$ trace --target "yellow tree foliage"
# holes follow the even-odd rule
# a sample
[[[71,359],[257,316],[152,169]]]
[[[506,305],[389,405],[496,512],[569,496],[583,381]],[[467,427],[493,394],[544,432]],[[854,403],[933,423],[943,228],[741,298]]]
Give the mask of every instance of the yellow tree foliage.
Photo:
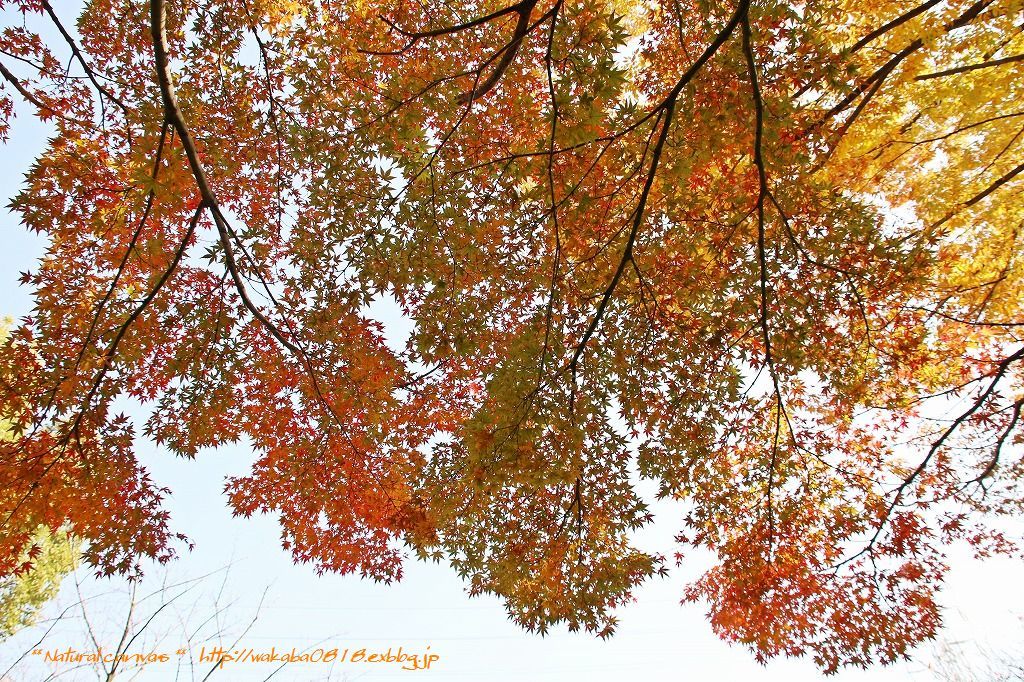
[[[0,576],[0,640],[12,635],[17,631],[35,623],[43,606],[57,595],[63,578],[77,566],[81,550],[81,542],[69,536],[64,528],[53,532],[43,524],[37,528],[20,558],[20,566]],[[0,442],[10,439],[10,423],[0,417]],[[0,319],[0,340],[5,340],[9,332],[9,320]],[[4,508],[8,508],[10,501],[4,500]]]
[[[0,578],[0,640],[9,637],[19,630],[35,624],[44,605],[56,597],[63,579],[76,567],[81,548],[79,543],[62,530],[52,534],[47,527],[41,526],[32,539],[32,547],[23,557],[26,571]]]

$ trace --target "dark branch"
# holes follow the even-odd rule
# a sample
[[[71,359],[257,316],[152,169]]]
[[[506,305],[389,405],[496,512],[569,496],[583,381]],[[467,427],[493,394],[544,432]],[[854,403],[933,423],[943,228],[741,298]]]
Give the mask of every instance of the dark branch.
[[[1024,61],[1024,54],[1018,54],[1012,56],[959,67],[952,68],[945,70],[916,76],[914,80],[921,81],[944,77],[977,70],[995,67],[1020,61]]]

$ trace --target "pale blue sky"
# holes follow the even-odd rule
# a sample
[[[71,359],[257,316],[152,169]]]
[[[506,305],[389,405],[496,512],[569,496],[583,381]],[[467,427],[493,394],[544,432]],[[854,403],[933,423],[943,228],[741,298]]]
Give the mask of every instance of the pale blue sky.
[[[308,566],[296,566],[280,547],[279,531],[273,518],[238,519],[231,517],[221,492],[225,476],[244,474],[254,455],[243,445],[203,453],[195,462],[178,459],[144,439],[137,442],[138,453],[158,484],[174,491],[167,503],[174,530],[186,533],[197,545],[170,569],[177,578],[196,576],[232,563],[225,594],[238,600],[230,613],[242,626],[266,586],[270,588],[258,622],[238,646],[258,649],[324,646],[382,649],[401,646],[415,653],[429,650],[441,657],[428,672],[403,672],[393,666],[344,664],[333,671],[350,679],[513,680],[564,680],[575,674],[587,680],[776,680],[791,682],[820,678],[811,661],[776,660],[762,667],[745,648],[726,645],[714,636],[700,606],[678,604],[686,579],[696,576],[707,557],[694,556],[688,565],[637,590],[636,603],[620,610],[619,633],[607,641],[558,629],[544,638],[524,632],[508,621],[499,599],[466,597],[457,575],[446,566],[408,563],[405,580],[391,587],[362,581],[355,577],[319,576]],[[945,593],[949,639],[1000,643],[1024,635],[1014,614],[1024,614],[1024,584],[1020,579],[1020,566],[1005,560],[978,562],[957,556]],[[5,209],[0,214],[0,316],[20,317],[31,310],[30,292],[16,283],[20,272],[33,267],[46,244],[25,231]],[[22,108],[0,162],[0,186],[6,207],[32,159],[44,145],[49,130]],[[643,547],[670,555],[675,549],[671,540],[680,525],[678,508],[664,502],[655,506],[657,522],[638,536]],[[921,662],[867,671],[844,671],[833,680],[932,680]],[[264,679],[274,668],[268,665],[236,666],[215,679]],[[166,637],[158,648],[172,651],[184,643],[184,630],[170,620],[160,625]],[[312,680],[327,669],[292,667],[283,670],[271,679]],[[50,640],[52,646],[86,648],[86,640],[73,629]],[[29,633],[2,646],[1,664],[30,643]],[[176,679],[172,666],[146,668],[141,680]],[[120,587],[120,582],[85,580],[84,592]],[[66,603],[74,594],[68,585],[60,598]],[[200,600],[192,605],[200,615],[207,606]]]

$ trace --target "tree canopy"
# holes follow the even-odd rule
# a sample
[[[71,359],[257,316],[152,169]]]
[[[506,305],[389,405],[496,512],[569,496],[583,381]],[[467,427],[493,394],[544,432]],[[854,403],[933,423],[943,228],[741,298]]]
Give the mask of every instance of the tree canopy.
[[[764,657],[811,654],[824,670],[896,660],[937,630],[945,545],[966,540],[980,553],[1017,551],[988,519],[1020,511],[1024,217],[1024,16],[1021,1],[535,0],[91,0],[74,23],[43,0],[0,0],[7,26],[0,35],[0,134],[7,138],[16,101],[56,130],[12,204],[25,226],[50,240],[44,259],[22,277],[36,301],[0,352],[0,412],[14,423],[16,441],[0,444],[0,502],[5,536],[0,574],[12,572],[39,526],[71,528],[100,572],[131,572],[142,555],[168,560],[180,544],[161,500],[166,493],[138,463],[131,443],[138,432],[182,456],[243,439],[257,453],[250,475],[228,481],[225,493],[237,514],[279,511],[286,548],[318,569],[396,580],[406,554],[450,562],[475,593],[500,594],[515,622],[542,631],[557,623],[608,635],[632,589],[673,562],[637,549],[631,534],[653,518],[636,485],[642,477],[685,504],[678,561],[693,547],[711,549],[718,561],[682,597],[708,604],[712,628]],[[395,300],[411,329],[403,345],[389,344],[369,305]],[[143,424],[116,413],[125,396],[151,407]]]
[[[36,624],[44,605],[56,597],[63,579],[75,569],[80,548],[77,541],[62,531],[52,534],[46,526],[41,526],[32,540],[32,547],[22,561],[27,570],[0,578],[0,642],[22,629]]]

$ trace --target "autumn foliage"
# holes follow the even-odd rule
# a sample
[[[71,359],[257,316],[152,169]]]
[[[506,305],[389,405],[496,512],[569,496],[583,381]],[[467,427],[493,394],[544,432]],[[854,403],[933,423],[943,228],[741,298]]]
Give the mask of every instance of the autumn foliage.
[[[763,656],[808,654],[825,670],[897,660],[940,625],[936,595],[949,543],[966,540],[980,553],[1016,551],[985,519],[1021,511],[1024,288],[1024,37],[1018,0],[663,1],[563,0],[416,2],[390,0],[92,0],[74,23],[43,0],[2,0],[0,134],[8,136],[14,108],[51,122],[56,134],[30,170],[13,206],[27,228],[49,238],[47,255],[22,278],[37,302],[0,352],[0,408],[16,438],[0,445],[0,502],[4,531],[0,575],[13,572],[37,528],[71,526],[99,571],[132,571],[141,556],[169,559],[181,544],[160,501],[165,492],[137,462],[131,442],[140,433],[184,457],[243,438],[257,453],[250,475],[227,482],[226,493],[237,514],[279,511],[287,548],[319,569],[396,580],[406,554],[449,561],[475,592],[501,595],[512,619],[533,630],[561,623],[607,635],[631,590],[672,563],[634,547],[630,533],[653,520],[636,484],[643,477],[684,504],[679,560],[693,547],[711,549],[718,561],[683,597],[708,604],[711,627]],[[368,306],[381,299],[397,301],[411,329],[403,345],[389,344]],[[127,396],[149,406],[148,420],[136,425],[114,407]]]

